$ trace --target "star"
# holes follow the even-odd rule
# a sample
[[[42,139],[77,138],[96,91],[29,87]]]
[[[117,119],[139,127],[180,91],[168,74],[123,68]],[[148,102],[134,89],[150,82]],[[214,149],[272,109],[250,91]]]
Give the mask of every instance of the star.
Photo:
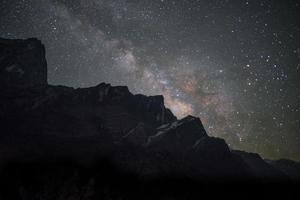
[[[289,158],[300,160],[300,142],[296,138],[299,134],[300,87],[299,82],[300,62],[299,37],[300,33],[298,3],[255,1],[182,1],[178,0],[128,1],[115,0],[111,1],[94,1],[78,0],[72,1],[54,0],[33,1],[11,0],[3,0],[0,5],[0,37],[11,38],[19,38],[38,37],[45,44],[48,69],[49,73],[48,82],[55,85],[65,85],[75,87],[86,87],[105,82],[115,85],[127,85],[132,93],[142,93],[146,95],[163,95],[166,104],[179,119],[190,114],[200,117],[209,135],[224,138],[231,148],[237,147],[250,152],[258,146],[266,146],[265,143],[272,142],[273,146],[261,148],[258,153],[267,158]],[[279,142],[283,132],[285,143]]]

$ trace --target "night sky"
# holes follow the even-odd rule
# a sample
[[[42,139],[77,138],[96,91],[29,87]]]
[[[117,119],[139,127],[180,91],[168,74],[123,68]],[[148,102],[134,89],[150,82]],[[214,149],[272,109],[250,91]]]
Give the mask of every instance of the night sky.
[[[46,47],[48,66],[48,83],[56,85],[65,85],[75,87],[89,87],[105,82],[115,85],[127,85],[131,92],[149,95],[164,94],[165,103],[177,117],[181,118],[189,114],[200,117],[209,135],[224,138],[232,148],[260,153],[264,158],[288,158],[300,161],[300,1],[286,0],[277,1],[269,0],[161,0],[14,0],[0,0],[0,37],[9,38],[21,38],[36,37],[42,40]]]

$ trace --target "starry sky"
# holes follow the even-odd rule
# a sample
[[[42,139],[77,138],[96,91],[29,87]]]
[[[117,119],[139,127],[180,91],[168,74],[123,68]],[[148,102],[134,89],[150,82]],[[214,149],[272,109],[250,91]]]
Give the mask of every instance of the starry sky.
[[[132,93],[142,93],[148,95],[164,94],[166,106],[170,108],[177,117],[181,118],[189,114],[200,117],[209,135],[224,138],[232,148],[259,153],[265,158],[275,159],[286,158],[300,161],[300,1],[293,0],[162,0],[9,0],[0,0],[0,37],[9,38],[19,38],[38,37],[46,45],[48,68],[48,83],[56,85],[65,85],[75,87],[89,87],[105,82],[115,85],[127,85]]]

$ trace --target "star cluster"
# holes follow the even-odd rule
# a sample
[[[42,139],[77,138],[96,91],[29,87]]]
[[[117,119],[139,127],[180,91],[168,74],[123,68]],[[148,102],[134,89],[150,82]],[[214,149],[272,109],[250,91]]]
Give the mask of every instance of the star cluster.
[[[190,114],[200,117],[210,135],[224,138],[231,147],[259,153],[265,158],[288,158],[300,160],[300,18],[300,3],[295,0],[283,1],[267,0],[248,1],[244,0],[109,0],[2,0],[0,6],[0,37],[17,38],[38,37],[45,43],[47,52],[49,83],[66,85],[76,87],[86,87],[106,82],[116,85],[128,85],[132,92],[149,95],[164,94],[165,104],[180,118]]]

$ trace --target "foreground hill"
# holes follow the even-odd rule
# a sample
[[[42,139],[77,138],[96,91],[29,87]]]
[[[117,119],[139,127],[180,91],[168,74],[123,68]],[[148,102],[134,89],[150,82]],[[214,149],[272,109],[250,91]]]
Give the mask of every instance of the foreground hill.
[[[166,197],[183,199],[190,198],[192,194],[211,191],[210,184],[216,184],[220,188],[227,188],[228,184],[246,183],[258,185],[284,183],[293,188],[300,179],[300,170],[299,163],[287,160],[273,161],[266,161],[257,154],[231,150],[223,139],[208,136],[199,118],[191,116],[178,120],[164,104],[163,96],[132,95],[126,86],[113,86],[103,83],[93,87],[76,89],[63,86],[55,86],[47,84],[47,66],[45,56],[45,49],[39,40],[32,38],[25,40],[14,40],[0,39],[0,119],[1,123],[0,146],[1,192],[4,199],[7,195],[11,199],[119,199],[119,197],[130,198],[151,198]]]

